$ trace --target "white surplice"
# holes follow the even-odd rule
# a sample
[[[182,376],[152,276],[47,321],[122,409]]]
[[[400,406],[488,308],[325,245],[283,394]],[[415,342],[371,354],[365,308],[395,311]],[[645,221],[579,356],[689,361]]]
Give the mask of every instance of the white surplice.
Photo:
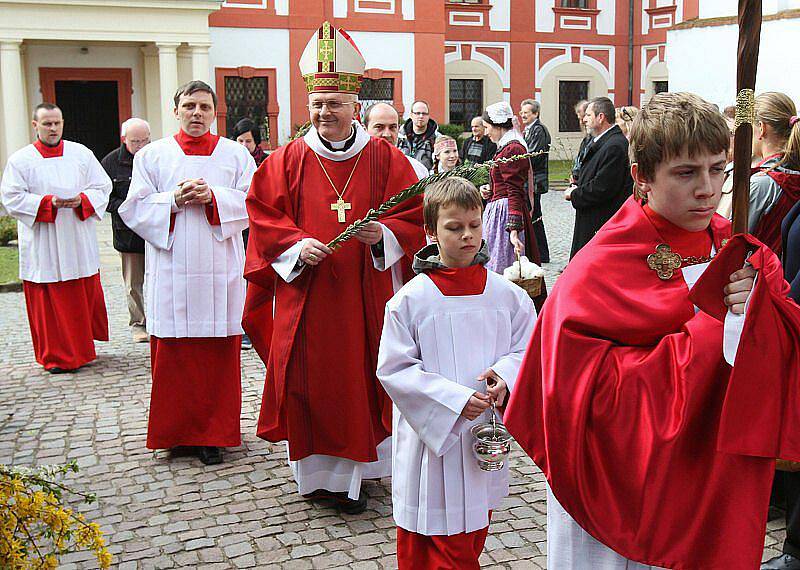
[[[393,445],[392,494],[395,523],[401,528],[424,535],[451,535],[485,528],[489,523],[488,512],[499,507],[508,490],[508,464],[501,471],[487,472],[480,470],[473,452],[474,439],[469,430],[476,424],[488,421],[489,412],[470,422],[460,414],[474,392],[486,393],[486,384],[476,378],[488,368],[492,368],[512,390],[537,317],[533,304],[525,291],[489,270],[483,294],[466,296],[445,296],[427,275],[421,274],[409,282],[387,304],[378,362],[378,377],[393,401]]]
[[[348,459],[325,455],[311,455],[298,461],[289,461],[300,494],[308,494],[319,489],[324,489],[334,492],[347,492],[350,499],[358,499],[362,480],[386,477],[391,474],[391,453],[390,438],[387,438],[376,447],[378,458],[375,462],[359,462]],[[304,137],[304,142],[318,155],[331,161],[343,161],[351,159],[365,148],[371,138],[360,123],[354,121],[355,139],[350,148],[344,149],[347,141],[327,142],[334,150],[325,146],[315,128],[311,127]],[[406,255],[393,233],[385,225],[381,224],[384,243],[384,256],[380,258],[373,257],[373,266],[380,271],[391,270],[394,291],[398,291],[402,285],[399,261]],[[294,280],[305,269],[305,265],[298,263],[302,248],[307,238],[296,243],[277,258],[271,265],[278,276],[288,283]]]
[[[21,280],[39,283],[51,283],[87,277],[97,274],[100,266],[95,223],[103,218],[112,186],[110,179],[91,151],[79,143],[63,141],[63,156],[44,158],[32,143],[14,153],[9,159],[2,177],[2,202],[9,214],[17,220]],[[35,222],[44,195],[51,195],[61,198],[72,198],[84,192],[94,209],[94,213],[83,221],[70,209],[59,209],[53,224]]]
[[[124,222],[146,241],[146,319],[148,333],[160,338],[209,337],[225,337],[243,334],[241,322],[245,295],[245,282],[243,278],[244,252],[241,232],[248,226],[245,198],[256,167],[252,157],[245,147],[231,140],[220,138],[211,156],[187,156],[173,136],[149,144],[135,155],[131,185],[127,198],[118,210]],[[176,206],[173,195],[181,180],[203,178],[212,190],[221,222],[220,226],[212,226],[207,219],[205,205]],[[175,214],[174,231],[170,231],[171,214]]]
[[[627,559],[596,539],[584,530],[559,503],[548,484],[547,489],[547,551],[548,567],[557,570],[661,570],[660,567],[644,564]],[[729,365],[733,366],[744,324],[748,300],[744,314],[736,315],[729,311],[726,316],[723,333],[723,354]],[[710,264],[704,263],[681,268],[681,273],[690,291]],[[711,255],[715,255],[716,251],[712,246]],[[695,313],[700,310],[695,306]]]

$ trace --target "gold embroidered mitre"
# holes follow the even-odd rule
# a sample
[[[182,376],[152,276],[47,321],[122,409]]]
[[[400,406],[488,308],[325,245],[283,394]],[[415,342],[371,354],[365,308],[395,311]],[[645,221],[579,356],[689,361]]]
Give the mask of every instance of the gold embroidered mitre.
[[[309,93],[321,93],[326,92],[359,94],[366,63],[364,58],[349,35],[342,29],[336,29],[331,23],[326,21],[309,41],[299,61],[299,67],[306,84]]]

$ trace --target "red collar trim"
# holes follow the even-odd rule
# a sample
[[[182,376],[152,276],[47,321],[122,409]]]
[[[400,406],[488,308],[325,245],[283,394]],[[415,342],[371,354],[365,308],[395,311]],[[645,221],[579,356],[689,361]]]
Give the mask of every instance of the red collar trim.
[[[430,271],[426,273],[444,296],[469,296],[482,294],[485,290],[488,274],[486,268],[482,265],[474,265],[464,268],[443,268]]]
[[[59,157],[63,156],[64,148],[64,143],[63,139],[59,141],[58,145],[51,147],[44,144],[41,140],[37,139],[33,144],[43,158],[50,158]]]
[[[756,171],[764,166],[764,164],[771,160],[776,158],[780,158],[783,156],[782,153],[776,153],[774,154],[766,157],[761,161],[754,167],[753,166],[753,170],[757,170]]]
[[[708,229],[692,232],[684,229],[674,224],[653,210],[648,204],[642,208],[664,242],[670,246],[673,251],[684,257],[700,257],[710,255],[712,242],[712,236]]]
[[[212,134],[210,131],[199,137],[194,137],[181,130],[174,137],[176,141],[186,155],[195,156],[210,156],[214,151],[221,136]]]

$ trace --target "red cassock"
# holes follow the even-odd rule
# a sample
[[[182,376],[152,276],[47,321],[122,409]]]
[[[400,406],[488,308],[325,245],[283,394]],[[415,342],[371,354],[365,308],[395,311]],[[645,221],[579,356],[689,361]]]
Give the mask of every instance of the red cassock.
[[[46,369],[60,368],[66,370],[76,369],[96,359],[94,340],[108,341],[108,320],[99,273],[91,276],[64,281],[45,283],[23,281],[23,288],[36,361]],[[60,210],[53,207],[51,194],[42,199],[36,221],[43,223],[54,223]],[[64,210],[60,215],[76,215],[83,221],[93,214],[94,210],[87,196],[81,192],[81,205],[72,211]]]
[[[161,338],[150,336],[152,379],[151,399],[146,446],[150,449],[167,449],[179,446],[201,446],[234,447],[241,445],[239,417],[241,412],[241,335],[225,337]]]
[[[768,503],[776,457],[800,459],[800,400],[798,394],[800,335],[800,309],[786,297],[788,290],[777,257],[755,238],[735,237],[724,247],[689,294],[680,270],[664,282],[644,262],[658,244],[666,242],[638,203],[631,198],[575,258],[557,283],[538,322],[504,419],[509,430],[545,474],[557,499],[583,529],[622,556],[646,564],[677,569],[751,569],[760,566]],[[746,245],[756,250],[749,260],[758,272],[733,370],[723,359],[723,287],[744,261]],[[710,228],[717,249],[731,231],[728,222],[715,215]]]
[[[347,227],[330,208],[337,199],[314,153],[303,140],[297,140],[273,152],[254,176],[247,202],[251,228],[244,276],[250,281],[243,324],[267,367],[267,371],[257,435],[272,442],[288,440],[292,461],[319,454],[366,462],[377,460],[376,446],[391,433],[391,403],[375,376],[377,353],[385,303],[393,295],[390,271],[380,272],[374,268],[369,247],[353,238],[315,268],[308,267],[289,284],[276,276],[270,263],[301,239],[313,237],[327,243]],[[385,141],[373,138],[365,147],[343,199],[353,205],[346,218],[351,222],[418,180],[405,156]],[[392,231],[409,259],[424,245],[420,198],[414,198],[397,207],[379,221]],[[359,155],[339,163],[319,157],[337,188],[343,189]]]
[[[488,533],[489,526],[476,531],[451,535],[441,535],[429,536],[416,533],[397,527],[397,557],[399,570],[479,570],[480,566],[478,559],[483,550]]]

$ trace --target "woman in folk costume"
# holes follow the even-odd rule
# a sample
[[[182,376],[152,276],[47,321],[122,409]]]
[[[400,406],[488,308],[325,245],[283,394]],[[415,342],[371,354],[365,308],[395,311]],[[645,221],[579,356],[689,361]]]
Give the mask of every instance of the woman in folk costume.
[[[456,167],[460,162],[457,145],[455,139],[446,135],[437,137],[434,147],[434,164],[430,174],[434,174],[449,171]]]
[[[490,170],[491,182],[490,191],[482,196],[488,200],[483,220],[484,228],[490,259],[486,265],[488,269],[500,273],[513,264],[517,255],[525,255],[533,262],[540,264],[539,253],[532,230],[529,205],[526,196],[525,184],[528,179],[530,161],[522,159],[502,164]],[[499,102],[488,107],[482,116],[488,137],[499,147],[493,159],[507,158],[527,153],[527,148],[524,140],[513,124],[514,115],[509,103]]]
[[[311,126],[305,135],[271,153],[254,176],[247,202],[251,223],[245,275],[250,282],[244,317],[245,327],[267,368],[257,435],[271,442],[287,441],[290,461],[299,492],[310,500],[333,501],[344,512],[357,513],[366,509],[366,496],[361,491],[362,480],[387,476],[390,471],[391,403],[374,375],[385,303],[402,283],[402,268],[409,270],[412,256],[424,243],[420,198],[411,199],[369,225],[334,252],[325,245],[366,212],[419,180],[403,152],[384,139],[370,136],[357,119],[361,107],[357,99],[366,62],[350,37],[326,21],[310,40],[299,62],[308,91],[308,107]]]
[[[794,102],[785,93],[767,92],[756,97],[755,104],[756,122],[754,126],[753,145],[754,155],[761,158],[754,168],[750,183],[750,203],[748,219],[749,231],[777,254],[781,256],[781,222],[800,197],[800,122]]]
[[[417,275],[387,303],[377,371],[379,379],[393,400],[393,437],[392,502],[397,531],[397,554],[400,570],[477,570],[493,508],[497,509],[508,492],[508,466],[490,473],[480,469],[472,450],[474,439],[469,429],[487,419],[492,401],[502,409],[506,394],[512,389],[537,316],[525,291],[485,267],[486,249],[482,242],[481,199],[475,187],[463,178],[451,177],[426,188],[424,207],[425,229],[432,243],[416,254],[413,267]]]

